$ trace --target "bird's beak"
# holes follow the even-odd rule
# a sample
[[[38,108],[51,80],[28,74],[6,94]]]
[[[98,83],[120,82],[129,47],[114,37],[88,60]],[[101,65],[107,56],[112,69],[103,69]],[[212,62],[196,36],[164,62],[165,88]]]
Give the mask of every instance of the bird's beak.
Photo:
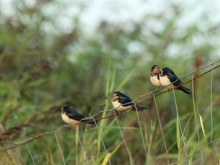
[[[63,106],[61,109],[62,113],[64,113]]]

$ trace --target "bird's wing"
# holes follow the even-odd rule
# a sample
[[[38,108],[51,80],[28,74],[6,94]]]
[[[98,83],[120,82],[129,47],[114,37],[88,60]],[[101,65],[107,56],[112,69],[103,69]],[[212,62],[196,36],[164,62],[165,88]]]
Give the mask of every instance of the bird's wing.
[[[95,119],[91,118],[83,118],[79,121],[83,122],[87,122],[89,124],[97,124],[99,122]]]
[[[68,117],[75,120],[82,120],[80,119],[84,118],[86,117],[76,112],[68,111],[67,111],[65,112]]]
[[[142,104],[135,103],[132,107],[133,112],[134,111],[138,110],[136,111],[142,111],[147,109],[148,108],[144,105],[140,105]]]
[[[133,104],[131,99],[127,96],[120,96],[119,101],[122,105],[129,105]]]
[[[173,84],[175,86],[180,86],[182,83],[182,81],[178,78],[174,72],[172,74],[171,72],[167,75],[169,79]]]
[[[164,67],[169,71],[169,73],[176,75],[174,71],[168,67]]]

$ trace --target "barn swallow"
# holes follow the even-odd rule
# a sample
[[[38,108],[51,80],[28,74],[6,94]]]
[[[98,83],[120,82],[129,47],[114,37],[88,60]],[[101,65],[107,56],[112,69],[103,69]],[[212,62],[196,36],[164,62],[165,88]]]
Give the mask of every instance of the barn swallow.
[[[190,89],[187,88],[182,85],[182,82],[177,76],[174,72],[174,71],[167,67],[163,68],[162,67],[160,77],[160,81],[162,85],[163,86],[167,86],[171,84],[173,84],[173,86],[174,86],[178,89],[188,94],[192,94],[191,93]]]
[[[159,75],[161,72],[161,71],[160,67],[156,64],[152,66],[150,76],[150,80],[152,84],[153,85],[157,87],[162,87],[160,80]]]
[[[130,109],[131,110],[136,110],[137,107],[137,110],[143,110],[147,108],[141,105],[135,104],[132,100],[131,98],[126,95],[118,91],[115,91],[113,95],[112,104],[114,108],[118,111],[125,111]]]
[[[61,116],[64,122],[68,123],[66,124],[74,125],[84,123],[95,124],[95,122],[91,119],[89,119],[83,115],[78,113],[74,108],[66,105],[67,106],[64,106],[61,108],[62,112]]]

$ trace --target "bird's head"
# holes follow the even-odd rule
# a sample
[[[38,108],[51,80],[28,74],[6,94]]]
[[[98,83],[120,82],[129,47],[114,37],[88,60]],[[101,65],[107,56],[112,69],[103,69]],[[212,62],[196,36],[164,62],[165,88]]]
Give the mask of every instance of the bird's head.
[[[115,101],[119,99],[121,93],[119,91],[115,91],[113,95],[113,101]]]
[[[156,64],[152,66],[151,71],[151,75],[158,75],[162,72],[161,71],[160,67]]]
[[[67,105],[65,105],[62,107],[61,108],[62,113],[67,112],[65,111],[69,111],[67,110],[71,108],[71,107]]]

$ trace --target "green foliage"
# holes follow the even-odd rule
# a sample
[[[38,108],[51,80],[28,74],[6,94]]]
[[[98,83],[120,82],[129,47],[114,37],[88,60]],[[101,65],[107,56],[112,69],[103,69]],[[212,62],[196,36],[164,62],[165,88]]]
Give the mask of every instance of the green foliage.
[[[189,46],[183,51],[183,47],[198,34],[204,34],[199,31],[197,24],[188,28],[185,33],[176,34],[178,14],[167,20],[161,16],[153,16],[147,15],[142,21],[133,23],[130,30],[103,22],[102,21],[92,36],[82,32],[78,16],[74,22],[74,28],[70,31],[56,28],[55,17],[44,15],[41,8],[53,3],[49,1],[42,2],[31,8],[27,7],[23,1],[16,4],[14,9],[17,14],[12,17],[5,17],[0,24],[0,100],[1,104],[0,117],[0,122],[9,133],[7,139],[0,142],[2,147],[34,136],[58,127],[65,123],[61,120],[59,107],[67,103],[73,105],[81,113],[89,116],[104,110],[111,109],[111,95],[113,91],[119,90],[135,99],[139,96],[154,90],[148,79],[151,66],[155,63],[173,68],[179,76],[186,74],[202,65],[219,58],[213,54],[216,46],[209,43],[204,43],[195,48]],[[175,90],[175,99],[172,91],[156,97],[160,116],[159,120],[157,116],[154,99],[144,102],[149,107],[148,111],[139,112],[140,120],[140,126],[137,120],[137,115],[133,112],[124,113],[118,117],[119,125],[114,117],[99,121],[98,126],[82,125],[72,128],[64,128],[55,133],[47,134],[38,139],[28,143],[30,154],[25,144],[18,147],[15,153],[20,152],[21,160],[27,164],[107,164],[109,160],[113,164],[129,164],[128,152],[125,147],[126,142],[131,153],[134,164],[166,164],[176,162],[180,164],[187,162],[191,164],[196,163],[217,162],[219,153],[214,149],[220,145],[216,144],[206,146],[208,142],[217,139],[220,135],[219,131],[220,126],[218,122],[220,117],[219,106],[219,81],[220,77],[218,70],[213,70],[212,77],[209,73],[195,81],[193,86],[190,82],[186,86],[194,89],[194,98]],[[144,26],[145,19],[164,22],[162,30],[157,32]],[[179,53],[171,56],[168,52],[173,46],[180,47]],[[162,122],[162,129],[168,153],[165,148],[158,120]],[[52,33],[45,32],[43,28],[45,24],[50,25]],[[113,113],[106,110],[104,113],[100,113],[99,117],[105,117]],[[147,155],[145,150],[141,136],[139,131],[143,132]],[[192,79],[191,75],[182,78],[183,82]],[[120,129],[122,130],[125,143],[120,135]],[[198,116],[202,117],[202,125]],[[179,122],[181,123],[183,130],[180,129]],[[184,56],[184,52],[191,52]],[[201,74],[205,69],[199,71]],[[178,107],[179,117],[177,114]]]

